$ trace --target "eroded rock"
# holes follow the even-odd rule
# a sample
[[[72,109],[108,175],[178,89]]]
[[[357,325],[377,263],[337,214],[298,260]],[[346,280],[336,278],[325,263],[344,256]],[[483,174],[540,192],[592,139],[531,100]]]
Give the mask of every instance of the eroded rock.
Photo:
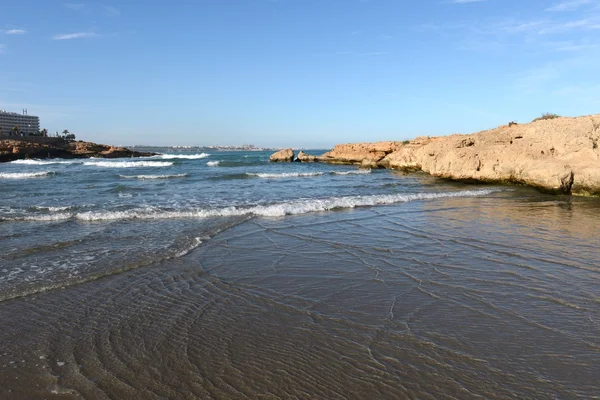
[[[282,150],[281,150],[271,155],[269,159],[270,162],[293,162],[295,157],[294,151],[290,148]]]
[[[408,170],[421,170],[434,176],[458,180],[490,182],[508,182],[525,184],[555,193],[590,195],[600,195],[600,115],[572,118],[558,118],[550,120],[542,120],[527,124],[513,124],[468,135],[454,135],[442,137],[421,137],[404,144],[400,142],[359,143],[338,145],[331,151],[324,154],[319,160],[331,163],[346,163],[364,166],[375,165],[380,167]]]

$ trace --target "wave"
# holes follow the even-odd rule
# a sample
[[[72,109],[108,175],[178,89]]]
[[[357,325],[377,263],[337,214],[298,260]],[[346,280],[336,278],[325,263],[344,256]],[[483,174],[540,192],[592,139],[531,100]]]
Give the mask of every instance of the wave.
[[[415,201],[448,198],[485,196],[501,190],[499,189],[481,189],[452,192],[380,195],[333,197],[321,199],[303,199],[266,205],[261,205],[245,207],[231,207],[207,209],[169,210],[152,207],[140,208],[122,211],[93,211],[74,213],[63,213],[51,215],[31,215],[24,217],[11,218],[7,220],[46,221],[53,221],[71,219],[90,222],[101,221],[110,221],[135,219],[142,220],[177,219],[189,219],[219,217],[252,216],[275,217],[352,208],[396,204]]]
[[[0,173],[0,179],[25,179],[42,177],[51,175],[52,173],[49,171],[44,171],[44,172],[22,173]]]
[[[331,174],[336,175],[352,175],[359,174],[357,175],[364,174],[369,174],[371,173],[371,169],[358,169],[360,170],[340,171],[334,171],[330,172]]]
[[[189,174],[185,173],[181,173],[183,174],[163,175],[118,175],[122,178],[127,179],[153,180],[162,179],[181,178],[185,177]]]
[[[231,180],[238,180],[253,179],[253,177],[245,173],[238,173],[236,174],[229,174],[217,176],[208,177],[207,179],[212,181]]]
[[[221,220],[218,224],[209,225],[191,237],[185,237],[170,245],[160,252],[146,256],[142,254],[132,260],[127,260],[123,263],[119,262],[112,262],[101,269],[88,269],[86,264],[78,266],[76,273],[67,276],[55,275],[46,275],[47,272],[53,273],[53,268],[46,269],[40,268],[38,273],[45,274],[41,280],[31,282],[27,277],[22,284],[15,287],[0,287],[0,302],[58,289],[64,289],[68,287],[93,281],[108,276],[122,273],[127,271],[154,265],[164,261],[179,258],[188,254],[201,245],[205,241],[216,235],[229,229],[249,219],[248,217]],[[79,240],[75,240],[71,243],[79,243]],[[62,244],[70,245],[68,241]]]
[[[206,163],[207,166],[212,167],[219,166],[220,162],[221,161],[210,161]]]
[[[92,162],[84,162],[83,164],[87,166],[95,166],[109,168],[123,168],[146,167],[163,167],[172,166],[174,162],[149,161],[121,161],[117,162],[109,161],[94,161]]]
[[[322,176],[326,174],[325,172],[307,172],[305,173],[299,172],[295,173],[247,173],[248,176],[269,179],[280,179],[284,178],[307,177],[311,177]],[[368,169],[363,169],[359,170],[339,171],[334,171],[328,172],[328,174],[335,175],[355,175],[370,174],[372,170]]]
[[[73,208],[73,206],[33,206],[34,209],[39,210],[52,212],[65,211]]]
[[[238,160],[220,160],[219,167],[223,167],[226,168],[230,167],[234,168],[247,167],[264,166],[268,163],[268,159],[264,161],[260,160],[252,159],[242,159]]]
[[[302,177],[308,177],[321,176],[325,174],[322,172],[313,172],[311,173],[278,173],[280,174],[274,173],[247,173],[248,176],[250,176],[268,179],[279,179],[283,178]]]
[[[206,153],[201,153],[199,154],[193,154],[189,155],[181,154],[163,154],[156,156],[155,157],[163,159],[200,159],[205,158],[210,156],[210,154]]]
[[[63,164],[68,164],[81,163],[81,161],[77,160],[69,160],[51,159],[47,160],[31,159],[26,159],[24,160],[16,160],[9,163],[13,164],[34,165],[40,165]]]
[[[58,213],[54,214],[44,214],[30,215],[18,218],[12,219],[15,220],[30,221],[45,222],[60,221],[64,221],[69,220],[73,218],[74,214],[70,213]]]

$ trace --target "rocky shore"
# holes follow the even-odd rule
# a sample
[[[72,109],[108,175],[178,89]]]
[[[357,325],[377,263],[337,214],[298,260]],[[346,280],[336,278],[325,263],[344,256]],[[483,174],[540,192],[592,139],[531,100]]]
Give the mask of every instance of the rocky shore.
[[[458,134],[440,137],[420,137],[410,141],[344,144],[336,145],[334,149],[320,156],[297,155],[296,161],[354,164],[367,168],[387,168],[426,172],[437,177],[463,181],[524,184],[552,193],[582,195],[600,195],[600,114],[573,118],[560,118],[536,121],[528,124],[517,124],[513,123],[489,130],[471,134]]]
[[[116,147],[88,142],[78,141],[67,141],[61,138],[20,138],[0,139],[0,162],[8,162],[23,159],[33,159],[62,158],[66,159],[83,158],[112,158],[135,157],[144,157],[156,155],[156,153],[142,152],[133,151],[123,147]]]

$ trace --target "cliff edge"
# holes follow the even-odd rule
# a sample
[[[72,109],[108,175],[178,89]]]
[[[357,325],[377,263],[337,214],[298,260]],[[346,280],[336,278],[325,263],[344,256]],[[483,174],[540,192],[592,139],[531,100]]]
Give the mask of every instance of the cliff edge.
[[[423,171],[437,177],[466,181],[518,183],[535,187],[548,192],[581,195],[600,195],[600,114],[573,118],[564,117],[548,120],[541,120],[526,124],[512,124],[472,134],[459,134],[441,137],[420,137],[410,141],[345,144],[339,145],[316,159],[323,162],[355,164],[371,168],[375,167]]]

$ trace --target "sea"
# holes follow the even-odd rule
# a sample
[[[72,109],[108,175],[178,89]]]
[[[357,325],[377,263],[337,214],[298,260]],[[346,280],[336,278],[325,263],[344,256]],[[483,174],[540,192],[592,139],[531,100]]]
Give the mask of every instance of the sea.
[[[600,399],[600,199],[550,195],[522,186],[451,182],[424,174],[315,163],[268,163],[270,152],[164,148],[159,156],[127,159],[23,160],[0,164],[0,399]]]

